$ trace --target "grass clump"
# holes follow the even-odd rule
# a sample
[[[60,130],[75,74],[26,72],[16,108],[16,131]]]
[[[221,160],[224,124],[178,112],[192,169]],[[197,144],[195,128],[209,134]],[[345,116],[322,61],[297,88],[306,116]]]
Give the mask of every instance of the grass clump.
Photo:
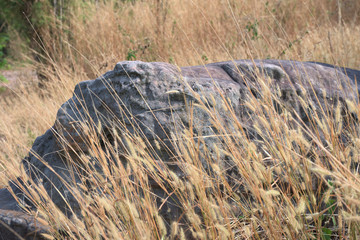
[[[82,133],[87,150],[74,155],[68,147],[71,143],[64,141],[64,156],[75,176],[63,180],[65,187],[62,192],[71,192],[79,205],[75,206],[68,202],[68,208],[74,214],[70,217],[59,210],[41,184],[29,184],[28,197],[49,225],[53,236],[59,238],[66,236],[72,239],[124,238],[129,239],[147,238],[164,239],[192,238],[197,239],[290,238],[294,239],[359,237],[359,178],[357,154],[358,131],[357,104],[344,114],[339,110],[342,103],[325,102],[329,110],[318,109],[308,116],[307,125],[290,104],[284,102],[281,91],[275,91],[270,81],[259,76],[257,80],[259,96],[249,89],[244,105],[252,118],[251,124],[244,124],[236,115],[226,97],[222,95],[221,113],[215,104],[209,104],[214,98],[210,96],[204,97],[193,92],[194,102],[188,105],[190,126],[180,126],[171,136],[171,161],[159,158],[156,148],[143,135],[140,128],[131,133],[123,124],[121,119],[112,118],[111,132],[86,120],[77,130]],[[314,109],[310,90],[300,95],[292,96],[304,109]],[[199,110],[210,119],[212,132],[205,135],[195,113]],[[157,145],[162,146],[168,145],[160,139]],[[213,145],[209,145],[208,138],[213,138]],[[114,102],[121,100],[115,95]],[[90,119],[86,114],[81,119]],[[349,105],[358,103],[348,101]],[[173,169],[180,169],[181,174]],[[165,213],[170,211],[170,217]]]

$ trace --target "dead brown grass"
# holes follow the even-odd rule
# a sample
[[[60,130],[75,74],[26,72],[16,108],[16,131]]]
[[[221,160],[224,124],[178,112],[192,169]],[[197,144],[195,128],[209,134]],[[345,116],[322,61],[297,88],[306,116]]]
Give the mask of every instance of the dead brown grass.
[[[161,172],[150,170],[156,168],[155,162],[145,150],[144,143],[135,136],[130,136],[128,140],[133,149],[129,150],[127,157],[134,164],[127,169],[122,169],[121,164],[106,176],[112,187],[102,189],[104,194],[88,194],[74,189],[81,204],[83,219],[67,219],[50,201],[45,206],[38,195],[48,198],[44,191],[33,191],[32,197],[39,206],[39,212],[53,228],[53,236],[61,238],[56,230],[60,228],[69,234],[69,238],[96,239],[164,239],[166,235],[174,239],[183,239],[186,231],[201,239],[282,239],[306,239],[310,238],[327,239],[326,231],[331,231],[331,237],[357,239],[359,231],[360,192],[359,175],[351,171],[349,162],[357,160],[360,139],[356,130],[350,133],[354,144],[345,148],[332,138],[332,131],[347,131],[338,127],[337,117],[327,117],[327,123],[334,123],[328,127],[321,119],[314,119],[332,147],[328,150],[314,134],[312,141],[319,150],[313,157],[317,160],[315,165],[305,156],[311,146],[299,131],[288,126],[289,116],[279,115],[266,100],[279,98],[275,94],[265,90],[270,87],[264,84],[264,92],[270,94],[262,101],[255,99],[249,100],[249,106],[257,106],[257,127],[266,140],[263,144],[271,156],[265,156],[259,153],[256,147],[248,142],[235,118],[233,120],[238,132],[230,132],[224,126],[222,119],[213,118],[219,129],[219,138],[223,143],[218,153],[225,154],[236,163],[238,171],[245,177],[241,183],[245,185],[249,195],[238,195],[227,188],[225,193],[218,194],[214,178],[201,170],[194,156],[199,153],[196,147],[198,143],[190,131],[176,133],[179,161],[185,164],[192,183],[180,180],[168,170]],[[35,137],[41,134],[53,124],[57,109],[68,98],[77,82],[98,76],[122,60],[165,61],[181,66],[202,64],[233,59],[257,59],[270,58],[325,62],[359,69],[360,55],[359,1],[353,0],[346,1],[310,0],[301,1],[199,0],[160,0],[140,1],[96,1],[92,2],[74,1],[65,20],[53,19],[39,31],[37,40],[43,51],[37,53],[44,64],[36,63],[36,67],[46,78],[44,89],[32,88],[11,100],[0,99],[0,143],[0,167],[8,170],[0,173],[9,177],[19,175],[19,160],[26,155]],[[147,178],[148,174],[167,179],[175,195],[179,198],[190,222],[190,228],[184,229],[175,221],[168,229],[158,214],[151,195],[148,191]],[[93,153],[101,161],[101,156],[105,154],[97,145],[98,139],[94,136],[89,136],[93,143]],[[242,208],[243,215],[236,216],[227,202],[230,197]],[[326,192],[315,191],[312,186],[315,175]],[[289,193],[276,183],[281,180],[288,183]],[[122,177],[130,173],[135,175],[136,183]],[[265,163],[270,160],[281,163],[271,168]],[[96,186],[102,186],[101,179],[89,179]],[[120,177],[124,182],[121,189],[115,184]],[[202,218],[194,210],[194,205],[199,206]],[[224,174],[220,171],[215,174],[220,179],[224,179]],[[264,116],[271,116],[272,122],[264,121]],[[327,158],[327,164],[322,164],[324,153]],[[217,169],[213,159],[207,159]],[[5,185],[7,178],[0,177]],[[299,148],[293,148],[292,140]],[[103,166],[103,172],[107,172],[107,166]],[[96,170],[88,169],[90,175]],[[208,194],[209,189],[213,189],[213,194]],[[337,211],[329,212],[334,206]],[[356,103],[354,109],[360,109]],[[331,181],[325,181],[331,176]]]

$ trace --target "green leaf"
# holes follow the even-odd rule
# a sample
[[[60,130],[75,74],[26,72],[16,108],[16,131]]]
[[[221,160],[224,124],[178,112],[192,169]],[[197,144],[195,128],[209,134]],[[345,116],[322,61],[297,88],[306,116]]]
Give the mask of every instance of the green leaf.
[[[326,228],[322,228],[322,239],[327,240],[331,240],[331,236],[332,232],[330,229]]]
[[[126,58],[128,61],[135,60],[136,60],[136,55],[135,55],[137,51],[135,50],[129,49],[128,54]]]

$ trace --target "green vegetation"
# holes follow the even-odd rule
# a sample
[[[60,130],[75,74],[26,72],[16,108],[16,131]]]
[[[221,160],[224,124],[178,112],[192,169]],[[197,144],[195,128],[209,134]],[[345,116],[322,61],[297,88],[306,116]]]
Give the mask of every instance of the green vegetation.
[[[4,76],[0,74],[0,83],[8,83],[8,81]],[[4,92],[6,89],[4,86],[0,86],[0,93]]]
[[[6,54],[5,55],[6,49],[7,44],[9,40],[9,39],[8,35],[4,33],[1,33],[0,36],[0,69],[5,67],[7,63],[7,62],[5,58]]]
[[[2,75],[0,73],[0,82],[4,83],[8,83],[8,79],[7,79]]]
[[[258,26],[258,22],[256,19],[254,23],[248,22],[248,25],[247,23],[246,28],[251,35],[251,39],[254,40],[258,39],[259,38],[258,29],[257,30]]]

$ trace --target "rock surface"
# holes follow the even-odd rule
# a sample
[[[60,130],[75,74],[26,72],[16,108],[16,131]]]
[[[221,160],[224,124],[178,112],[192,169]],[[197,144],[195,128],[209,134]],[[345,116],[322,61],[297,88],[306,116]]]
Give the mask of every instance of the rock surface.
[[[58,112],[54,126],[43,135],[37,138],[28,157],[23,160],[23,164],[27,172],[36,182],[40,181],[58,207],[64,211],[68,211],[67,206],[60,194],[64,195],[72,207],[76,210],[77,202],[59,177],[66,179],[70,176],[68,163],[64,156],[68,153],[73,161],[78,161],[77,153],[89,154],[89,143],[86,137],[91,131],[91,126],[101,126],[100,132],[93,131],[100,138],[104,136],[111,142],[112,136],[111,132],[114,125],[122,125],[123,133],[136,133],[154,145],[157,140],[162,139],[167,147],[159,148],[157,153],[164,162],[169,162],[171,147],[170,135],[182,124],[188,127],[192,124],[197,126],[200,135],[209,135],[214,134],[211,121],[205,111],[199,108],[194,108],[194,122],[189,121],[187,108],[189,103],[195,103],[201,100],[213,105],[225,119],[226,111],[222,103],[222,95],[226,96],[244,128],[251,134],[252,121],[248,119],[251,114],[243,105],[249,93],[261,97],[257,78],[261,76],[271,79],[273,91],[280,90],[283,101],[298,112],[303,121],[307,124],[306,112],[292,96],[296,94],[303,94],[304,89],[317,106],[325,104],[323,98],[316,98],[326,93],[326,100],[335,105],[347,99],[357,101],[357,88],[355,84],[355,79],[360,76],[360,71],[346,68],[348,75],[344,74],[345,70],[327,64],[278,60],[239,60],[226,62],[214,63],[203,66],[184,67],[180,69],[173,65],[163,63],[125,62],[119,62],[114,69],[95,80],[80,82],[75,88],[73,97],[63,104]],[[20,211],[18,206],[5,190],[0,190],[0,208]],[[210,146],[217,143],[210,139],[206,143]],[[181,171],[174,165],[174,171],[181,176]],[[80,181],[80,176],[74,175],[75,182]],[[171,213],[164,219],[178,216]],[[204,161],[204,169],[209,168]],[[10,227],[17,230],[11,222]],[[15,193],[21,193],[15,187]],[[4,230],[0,228],[0,237]],[[2,213],[7,210],[1,210],[0,219]],[[60,191],[55,191],[55,187]]]
[[[47,232],[47,228],[38,221],[33,217],[20,211],[4,210],[0,209],[0,239],[12,240],[16,239],[20,239],[22,238],[28,240],[40,240],[45,239],[40,235]]]

